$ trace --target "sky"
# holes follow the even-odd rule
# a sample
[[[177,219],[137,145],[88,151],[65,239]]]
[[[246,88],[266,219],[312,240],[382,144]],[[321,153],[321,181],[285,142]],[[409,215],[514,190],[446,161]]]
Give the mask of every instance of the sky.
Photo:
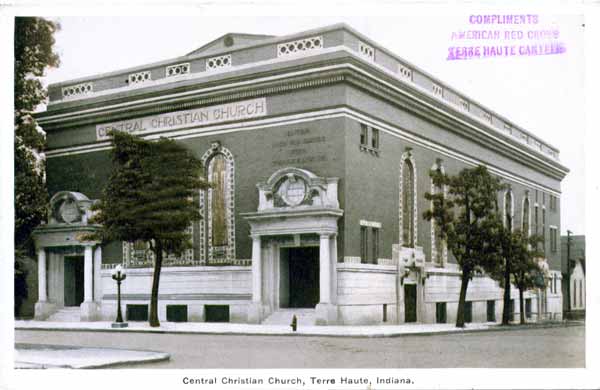
[[[226,33],[232,32],[275,35],[284,35],[340,22],[344,22],[400,56],[560,149],[560,162],[571,170],[562,183],[561,228],[563,235],[568,228],[575,234],[585,234],[584,169],[584,78],[583,16],[575,14],[544,13],[534,9],[495,10],[479,8],[466,8],[445,12],[427,12],[423,8],[392,6],[387,16],[362,14],[349,9],[346,15],[326,16],[304,15],[277,8],[278,16],[263,16],[277,13],[271,7],[258,14],[256,8],[246,13],[242,8],[220,7],[216,5],[195,10],[189,17],[147,15],[135,17],[116,16],[48,17],[61,23],[61,29],[56,35],[56,49],[61,59],[60,67],[47,72],[46,83],[53,83],[167,59],[183,55]],[[459,46],[495,46],[509,44],[518,47],[533,42],[525,39],[500,40],[477,40],[453,39],[453,33],[470,30],[484,31],[499,30],[502,34],[506,30],[522,31],[525,38],[530,31],[551,31],[564,46],[565,52],[553,55],[492,57],[457,61],[448,61],[448,48]],[[476,16],[490,14],[508,15],[515,14],[535,15],[538,23],[525,25],[486,24]]]

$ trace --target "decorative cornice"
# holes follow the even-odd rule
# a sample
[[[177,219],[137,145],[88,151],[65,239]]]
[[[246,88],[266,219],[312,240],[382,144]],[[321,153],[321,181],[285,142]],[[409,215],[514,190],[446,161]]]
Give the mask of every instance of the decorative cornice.
[[[303,77],[298,80],[290,79],[242,89],[236,92],[229,91],[206,94],[202,96],[186,97],[186,100],[166,103],[162,102],[147,104],[136,107],[129,107],[116,111],[111,111],[110,107],[106,107],[103,112],[83,113],[74,110],[68,117],[59,117],[55,118],[51,115],[46,116],[38,115],[38,123],[50,132],[55,127],[62,129],[84,125],[130,118],[196,108],[208,105],[226,103],[256,97],[266,96],[305,88],[309,88],[342,82],[346,77],[342,74],[333,75],[321,74],[311,78]]]
[[[164,102],[182,89],[165,91],[170,95],[163,95],[163,100],[117,108],[107,106],[96,109],[92,112],[88,110],[78,110],[67,114],[54,112],[38,114],[38,122],[49,132],[56,128],[64,129],[82,125],[123,119],[199,107],[211,104],[223,103],[260,96],[265,96],[300,89],[345,82],[365,90],[389,102],[421,117],[488,148],[492,148],[496,151],[512,159],[515,159],[515,149],[519,151],[519,161],[537,170],[547,171],[553,177],[560,180],[570,171],[559,163],[505,135],[458,109],[450,110],[448,105],[421,91],[413,85],[393,79],[388,75],[378,72],[376,76],[382,76],[387,79],[385,83],[371,73],[363,70],[368,66],[351,57],[344,57],[310,64],[314,72],[304,73],[279,80],[262,82],[258,74],[256,83],[230,88],[228,84],[235,84],[235,79],[227,84],[222,84],[218,91],[203,92],[208,88],[198,89],[194,95],[180,98],[174,97],[174,102]],[[287,69],[287,73],[294,73],[296,69]],[[313,67],[327,65],[321,68],[313,69]]]

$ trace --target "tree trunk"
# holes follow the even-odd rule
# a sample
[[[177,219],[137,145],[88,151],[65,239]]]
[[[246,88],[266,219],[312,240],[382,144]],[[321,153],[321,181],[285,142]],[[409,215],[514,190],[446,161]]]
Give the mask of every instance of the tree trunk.
[[[520,322],[521,324],[525,324],[524,302],[523,296],[524,292],[522,288],[519,288],[519,292],[520,310]]]
[[[151,298],[149,318],[149,323],[151,327],[159,327],[160,323],[158,317],[158,299],[159,283],[162,264],[163,251],[162,246],[162,242],[158,239],[155,244],[155,260]]]
[[[466,298],[466,293],[468,285],[469,280],[470,272],[466,272],[464,268],[462,272],[461,286],[458,306],[456,323],[456,327],[464,328],[465,324],[464,315],[464,309]]]
[[[510,267],[510,262],[508,258],[506,260],[506,264],[504,278],[504,287],[503,306],[502,325],[509,325],[510,321],[510,306],[511,294],[510,287],[511,289],[510,282],[510,276],[511,272]]]

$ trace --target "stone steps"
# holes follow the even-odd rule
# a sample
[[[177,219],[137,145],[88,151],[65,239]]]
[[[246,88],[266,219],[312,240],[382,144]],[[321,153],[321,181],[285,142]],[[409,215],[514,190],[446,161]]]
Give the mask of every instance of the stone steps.
[[[296,315],[298,323],[298,326],[314,326],[316,319],[316,314],[315,309],[299,308],[283,308],[274,312],[268,317],[262,321],[262,324],[269,325],[283,325],[290,326],[292,319],[293,315]]]
[[[60,309],[49,317],[46,321],[57,322],[79,322],[80,320],[81,312],[79,307],[65,307]]]

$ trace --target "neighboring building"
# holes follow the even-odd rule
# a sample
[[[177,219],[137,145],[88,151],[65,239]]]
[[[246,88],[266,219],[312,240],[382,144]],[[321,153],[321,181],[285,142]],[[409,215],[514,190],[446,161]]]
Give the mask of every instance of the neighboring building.
[[[585,235],[571,235],[569,244],[569,236],[561,236],[561,256],[562,274],[564,280],[569,280],[569,283],[563,283],[562,291],[563,297],[563,311],[573,317],[580,317],[585,314],[586,281],[585,274],[586,270],[585,263]],[[568,261],[569,257],[571,261],[570,267],[568,270]]]
[[[128,319],[144,319],[147,315],[152,272],[150,253],[144,243],[110,243],[80,242],[81,233],[97,228],[87,224],[91,200],[99,198],[112,168],[106,132],[113,127],[151,139],[163,136],[178,140],[202,159],[213,188],[198,195],[205,220],[190,227],[195,247],[179,258],[168,256],[162,271],[159,296],[159,317],[163,320],[258,322],[288,321],[292,311],[303,314],[302,320],[325,324],[365,324],[455,321],[460,281],[456,261],[439,238],[434,224],[424,220],[421,213],[430,207],[423,193],[443,190],[432,186],[429,169],[439,169],[451,174],[482,163],[511,187],[498,197],[505,214],[513,217],[514,225],[545,235],[545,251],[552,281],[546,290],[526,292],[528,317],[535,319],[541,316],[562,316],[560,255],[557,246],[560,223],[560,183],[569,170],[559,162],[559,150],[392,53],[346,25],[340,24],[281,37],[228,34],[180,58],[51,85],[47,111],[36,117],[48,135],[47,179],[53,197],[49,224],[38,228],[36,238],[39,256],[40,296],[36,309],[37,318],[66,318],[69,308],[83,319],[112,319],[116,310],[116,287],[110,276],[111,268],[122,263],[129,271],[122,289]],[[473,321],[500,321],[502,290],[489,277],[475,276],[467,292],[467,318]]]

